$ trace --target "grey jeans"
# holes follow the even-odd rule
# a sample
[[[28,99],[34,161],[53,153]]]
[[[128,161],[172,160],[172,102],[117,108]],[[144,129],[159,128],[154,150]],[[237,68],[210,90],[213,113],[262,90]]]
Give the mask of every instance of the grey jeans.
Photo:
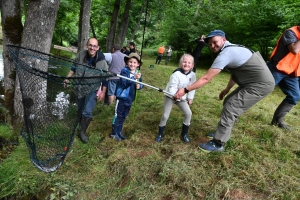
[[[263,84],[265,85],[259,84],[254,84],[248,87],[242,87],[244,88],[239,87],[237,88],[225,98],[223,107],[220,118],[214,138],[215,139],[223,143],[225,143],[229,140],[232,128],[237,117],[239,116],[262,99],[272,92],[274,88],[274,84]]]
[[[192,112],[187,102],[188,101],[176,101],[168,97],[165,97],[164,102],[164,107],[163,114],[161,118],[161,120],[159,126],[165,126],[169,117],[171,110],[174,104],[176,104],[179,108],[184,114],[184,119],[183,123],[188,126],[190,125],[191,118],[192,116]]]

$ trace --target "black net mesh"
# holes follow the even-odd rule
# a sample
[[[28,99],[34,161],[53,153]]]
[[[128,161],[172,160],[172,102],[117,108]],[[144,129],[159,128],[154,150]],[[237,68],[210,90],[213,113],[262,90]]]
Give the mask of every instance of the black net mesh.
[[[43,171],[50,172],[54,171],[61,166],[72,144],[82,107],[78,109],[77,102],[77,98],[87,98],[94,93],[99,87],[102,81],[109,77],[114,76],[109,73],[76,63],[74,61],[58,57],[33,50],[11,45],[6,45],[14,62],[16,67],[17,75],[19,79],[24,113],[23,117],[24,123],[21,133],[26,142],[30,154],[30,158],[34,165]],[[67,87],[64,87],[64,81],[71,67],[75,67],[78,70],[84,70],[84,77],[75,77],[69,78],[70,82]]]

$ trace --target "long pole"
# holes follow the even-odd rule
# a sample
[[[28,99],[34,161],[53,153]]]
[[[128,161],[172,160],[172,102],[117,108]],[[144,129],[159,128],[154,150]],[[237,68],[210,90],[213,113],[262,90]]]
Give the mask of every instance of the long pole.
[[[168,95],[171,97],[173,96],[172,94],[160,88],[155,87],[143,82],[142,82],[132,79],[129,78],[118,74],[114,74],[114,75],[127,80],[137,83],[142,84],[156,90],[158,90],[158,91]]]

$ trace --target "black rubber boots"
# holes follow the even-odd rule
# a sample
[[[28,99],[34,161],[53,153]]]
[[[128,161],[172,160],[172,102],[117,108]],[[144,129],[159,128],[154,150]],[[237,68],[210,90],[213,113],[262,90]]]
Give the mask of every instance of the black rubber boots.
[[[185,143],[189,143],[190,141],[188,137],[188,132],[189,126],[188,126],[184,124],[182,124],[182,130],[181,135],[182,139]],[[163,135],[165,128],[165,126],[159,126],[159,130],[158,134],[155,139],[156,142],[161,142],[163,138],[164,134]]]
[[[188,134],[189,126],[188,126],[183,123],[182,126],[182,130],[181,135],[182,139],[185,143],[189,143],[190,141],[187,135]]]
[[[159,126],[159,132],[156,138],[155,139],[156,142],[161,142],[162,140],[165,127],[166,126],[161,126],[163,127]]]
[[[88,137],[86,134],[86,131],[89,125],[92,120],[92,118],[88,118],[83,115],[82,115],[80,125],[80,129],[79,136],[80,140],[84,143],[87,143],[89,138]]]
[[[288,130],[292,129],[286,125],[283,120],[286,114],[291,110],[294,105],[283,102],[277,107],[277,108],[274,114],[271,124],[274,125],[275,125],[279,127],[285,129],[290,129]]]

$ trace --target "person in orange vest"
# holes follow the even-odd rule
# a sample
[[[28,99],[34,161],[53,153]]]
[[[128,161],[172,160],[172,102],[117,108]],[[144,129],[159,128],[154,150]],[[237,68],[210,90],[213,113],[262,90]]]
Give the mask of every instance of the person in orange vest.
[[[300,26],[294,26],[284,31],[278,40],[277,44],[270,57],[270,59],[267,64],[275,80],[275,85],[278,85],[282,91],[286,96],[285,98],[277,108],[274,113],[273,118],[271,124],[280,127],[278,128],[288,129],[290,130],[291,128],[285,124],[283,120],[286,115],[297,103],[300,99],[300,92],[299,83],[300,69],[299,65],[300,65]]]
[[[162,57],[165,51],[165,48],[163,44],[162,46],[158,48],[158,54],[156,59],[156,63],[154,64],[160,64],[160,63],[162,59]]]

